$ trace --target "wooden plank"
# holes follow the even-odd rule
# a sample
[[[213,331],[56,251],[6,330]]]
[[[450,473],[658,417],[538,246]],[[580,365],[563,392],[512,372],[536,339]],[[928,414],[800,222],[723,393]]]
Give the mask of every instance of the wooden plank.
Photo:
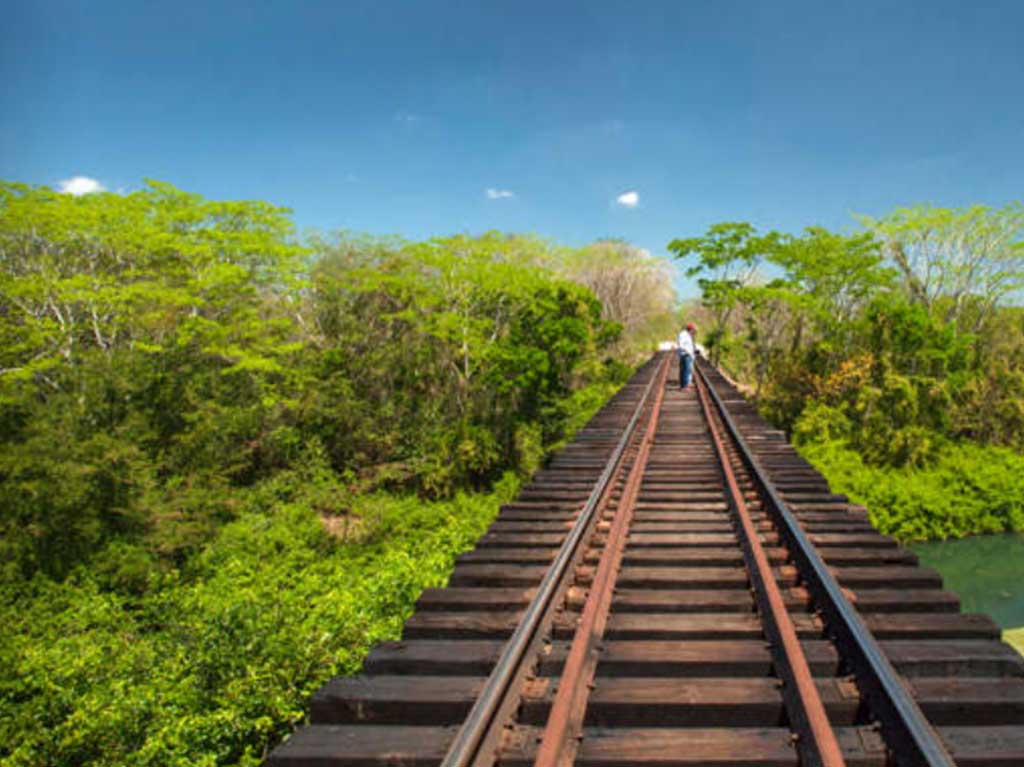
[[[722,589],[705,590],[643,589],[623,588],[617,592],[614,609],[619,612],[732,612],[739,610],[750,611],[754,608],[752,599],[746,591]],[[857,608],[862,614],[881,613],[958,613],[960,601],[950,592],[923,589],[902,591],[888,590],[869,590],[854,595]],[[795,611],[806,611],[811,605],[809,592],[800,587],[785,589],[783,594],[787,607]]]
[[[674,548],[685,547],[717,547],[735,545],[736,539],[734,532],[726,533],[682,533],[668,534],[646,533],[631,533],[629,539],[629,547],[670,547]]]
[[[630,529],[631,535],[644,534],[723,534],[730,535],[735,530],[730,520],[702,521],[650,520],[648,521],[635,521]]]
[[[910,680],[906,682],[932,725],[966,726],[973,725],[991,726],[1014,725],[1024,728],[1024,680],[1009,678],[962,678],[942,679],[929,678]]]
[[[1024,658],[1005,643],[986,640],[945,640],[890,640],[881,642],[884,651],[900,673],[908,677],[949,677],[972,676],[1024,678]]]
[[[509,588],[493,588],[449,587],[447,588],[429,588],[424,590],[416,604],[416,610],[435,612],[440,611],[477,611],[486,610],[517,611],[525,609],[534,593],[535,589]]]
[[[808,493],[829,494],[830,490],[828,483],[822,477],[812,478],[808,474],[808,478],[798,479],[774,478],[773,482],[780,491],[788,493]]]
[[[856,589],[875,588],[879,589],[894,588],[942,588],[942,577],[934,570],[917,567],[869,567],[840,567],[832,570],[842,586]]]
[[[336,677],[325,684],[311,698],[310,718],[313,724],[354,724],[455,725],[464,720],[485,681],[484,677],[448,676],[377,676],[361,675],[352,677]]]
[[[634,514],[634,522],[679,522],[702,523],[712,523],[731,522],[731,518],[727,511],[671,511],[637,510]]]
[[[866,534],[857,533],[809,534],[809,538],[814,545],[854,548],[861,549],[874,549],[897,548],[897,544],[892,538],[873,532]]]
[[[498,519],[488,527],[487,534],[501,535],[509,533],[528,533],[551,534],[555,533],[563,535],[573,526],[573,520],[521,521],[507,521]]]
[[[892,613],[923,612],[943,612],[958,613],[960,608],[959,598],[951,592],[938,589],[910,589],[902,590],[880,589],[868,589],[855,593],[853,601],[859,613],[887,612]]]
[[[684,511],[688,510],[697,511],[713,511],[728,512],[728,506],[724,500],[712,502],[704,502],[681,500],[672,502],[662,501],[654,501],[639,499],[635,508],[638,512],[647,510],[660,511]]]
[[[944,727],[939,729],[940,736],[950,749],[958,767],[1021,767],[1024,763],[1024,727],[1013,725],[998,727]]]
[[[582,505],[586,500],[589,494],[589,489],[578,488],[574,489],[570,488],[566,489],[560,486],[536,486],[528,485],[522,488],[518,497],[524,501],[546,502],[557,501],[576,503]]]
[[[623,565],[641,567],[667,567],[679,565],[690,567],[736,567],[741,565],[743,560],[741,552],[733,539],[730,546],[704,547],[695,548],[682,547],[627,548],[623,558]],[[785,554],[777,549],[769,554],[773,562],[781,563]]]
[[[879,639],[998,639],[1001,633],[999,628],[989,616],[980,614],[928,614],[906,613],[892,614],[881,613],[864,615],[864,620],[870,630]]]
[[[638,676],[727,676],[768,675],[771,671],[771,655],[766,642],[760,638],[734,640],[628,640],[607,642],[598,669],[599,675]],[[909,678],[1000,677],[1024,678],[1024,659],[1005,644],[984,640],[886,640],[881,646],[899,673]],[[801,643],[814,675],[835,675],[841,671],[835,648],[825,640],[805,639]],[[557,675],[564,655],[564,642],[555,642],[541,660],[541,674]]]
[[[570,522],[578,517],[578,512],[574,510],[545,510],[536,509],[532,510],[507,510],[500,512],[495,521],[502,521],[509,522],[516,521],[520,522],[527,521],[557,521]]]
[[[742,568],[690,567],[640,567],[628,565],[622,568],[618,580],[618,587],[623,588],[681,589],[691,588],[696,589],[715,589],[728,588],[747,589],[749,582],[747,574]]]
[[[808,518],[808,516],[796,515],[803,529],[812,534],[841,533],[878,534],[875,529],[868,520],[856,518],[845,518],[835,513],[832,519]]]
[[[727,537],[698,539],[696,546],[664,544],[645,546],[631,546],[625,553],[625,562],[640,565],[647,563],[664,566],[676,565],[693,566],[708,564],[717,561],[726,567],[742,563],[742,554],[736,545],[735,536],[731,535]],[[835,567],[847,567],[889,565],[914,565],[918,560],[913,553],[903,549],[863,550],[830,547],[818,549],[828,565]],[[778,546],[766,547],[766,553],[772,563],[782,564],[789,554]],[[941,585],[929,578],[930,588],[937,588]]]
[[[751,613],[754,609],[753,597],[748,591],[739,589],[679,590],[656,590],[623,588],[616,591],[613,603],[613,612],[618,613],[665,613],[672,612]],[[570,593],[569,605],[575,605],[574,598],[576,594]]]
[[[834,547],[818,546],[817,550],[829,567],[850,567],[867,565],[871,566],[882,565],[917,565],[918,557],[911,551],[900,548],[869,550],[860,550],[841,547]],[[941,584],[932,584],[937,588]]]
[[[505,638],[510,637],[522,615],[521,611],[500,611],[432,612],[421,611],[413,614],[406,622],[403,631],[403,638],[408,639],[474,639]]]
[[[789,728],[603,728],[587,727],[574,765],[583,767],[798,767],[798,760]],[[837,734],[848,767],[885,767],[885,750],[877,734],[865,729],[840,728]],[[532,767],[539,729],[518,726],[510,733],[499,759],[503,767]]]
[[[754,614],[652,613],[635,614],[621,613],[611,615],[605,634],[608,639],[650,640],[663,639],[744,639],[759,638],[763,636],[763,630],[760,620]],[[821,624],[815,617],[807,615],[795,615],[794,621],[799,637],[816,637],[822,634]],[[575,615],[564,615],[556,619],[553,632],[556,639],[571,638],[575,625]]]
[[[565,533],[485,533],[477,542],[477,548],[526,548],[560,546],[565,537]]]
[[[767,676],[771,673],[772,657],[768,643],[759,639],[720,639],[706,640],[695,639],[683,641],[610,641],[606,643],[597,670],[599,676],[664,677],[688,677],[692,678],[721,677]],[[556,642],[542,658],[539,670],[542,675],[558,675],[567,652],[565,642]],[[837,661],[834,651],[830,655],[827,651],[823,659],[821,652],[809,659],[813,668],[827,674],[836,668]]]
[[[454,739],[456,728],[401,726],[315,725],[300,729],[272,753],[265,763],[269,767],[437,767],[443,757],[450,742]]]
[[[587,726],[643,727],[655,725],[679,727],[777,727],[785,722],[786,713],[778,678],[733,678],[723,677],[691,680],[675,678],[605,678],[597,681],[589,697],[586,715]],[[833,725],[853,725],[860,703],[860,697],[852,683],[835,679],[819,679],[814,681]],[[543,678],[529,684],[523,697],[520,721],[525,724],[542,725],[546,720],[553,696],[553,679]]]
[[[500,640],[439,640],[422,639],[384,642],[376,646],[369,654],[364,663],[365,673],[379,675],[440,675],[482,676],[488,674],[498,660],[504,642]]]
[[[558,547],[502,548],[478,548],[464,553],[457,558],[457,563],[492,564],[502,564],[549,565],[557,554]]]
[[[839,494],[818,493],[788,492],[781,491],[780,493],[786,502],[798,505],[812,505],[816,506],[839,505],[844,505],[850,501],[845,495]]]
[[[501,506],[500,511],[510,510],[527,511],[546,511],[569,512],[576,512],[584,504],[575,502],[528,501],[524,500],[518,500]]]
[[[681,492],[679,488],[665,489],[657,489],[645,488],[640,491],[638,501],[645,503],[659,502],[674,503],[680,502],[691,503],[702,503],[709,504],[720,503],[723,497],[721,489],[710,492],[705,492],[686,490]]]
[[[664,445],[665,435],[663,434],[656,438],[652,462],[650,460],[644,478],[671,481],[684,481],[698,485],[721,487],[721,474],[714,465],[704,466],[695,466],[684,464],[677,464],[666,467],[660,457]],[[706,461],[711,459],[712,454],[710,450],[705,449],[703,453]]]
[[[459,563],[454,569],[449,581],[450,585],[457,586],[516,587],[518,586],[533,587],[539,583],[547,570],[547,566]]]

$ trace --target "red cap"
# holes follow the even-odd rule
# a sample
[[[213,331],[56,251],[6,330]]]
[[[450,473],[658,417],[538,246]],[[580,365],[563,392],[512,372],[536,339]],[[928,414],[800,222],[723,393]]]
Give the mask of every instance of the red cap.
[[[686,329],[691,332],[696,331],[696,326],[691,322],[686,325]]]

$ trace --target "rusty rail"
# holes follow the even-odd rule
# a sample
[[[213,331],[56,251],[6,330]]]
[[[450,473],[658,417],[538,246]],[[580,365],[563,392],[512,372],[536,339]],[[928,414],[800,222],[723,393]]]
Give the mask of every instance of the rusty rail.
[[[739,487],[709,402],[708,385],[700,375],[695,380],[701,405],[718,458],[736,520],[744,556],[766,633],[772,644],[778,670],[783,682],[783,697],[790,720],[799,737],[797,743],[803,767],[844,767],[845,762],[793,624]]]
[[[592,684],[600,652],[599,645],[603,637],[611,607],[614,590],[640,486],[656,431],[669,365],[664,365],[654,379],[656,394],[643,438],[620,497],[617,509],[570,648],[535,761],[535,767],[564,767],[572,763],[579,736],[582,732],[588,694]]]
[[[901,767],[955,767],[955,762],[913,698],[904,687],[891,663],[790,510],[747,444],[721,398],[711,385],[706,389],[731,437],[743,462],[758,486],[766,506],[795,561],[843,656],[852,666],[858,685],[881,726],[889,746],[894,752]],[[701,366],[697,364],[697,376],[706,386],[707,378]]]
[[[577,551],[593,519],[603,497],[617,471],[656,382],[663,380],[671,356],[666,354],[648,384],[616,447],[560,549],[553,563],[546,573],[517,628],[503,650],[483,689],[457,733],[441,763],[442,767],[466,767],[472,765],[490,732],[501,726],[499,711],[507,702],[506,698],[531,644],[535,641],[559,588],[576,557]]]

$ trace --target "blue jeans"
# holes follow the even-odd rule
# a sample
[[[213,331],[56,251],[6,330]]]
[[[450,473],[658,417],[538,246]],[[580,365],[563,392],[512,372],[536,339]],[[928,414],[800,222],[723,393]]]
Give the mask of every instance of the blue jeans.
[[[679,357],[680,384],[681,388],[685,388],[689,386],[692,378],[693,364],[693,357],[688,354],[680,354]]]

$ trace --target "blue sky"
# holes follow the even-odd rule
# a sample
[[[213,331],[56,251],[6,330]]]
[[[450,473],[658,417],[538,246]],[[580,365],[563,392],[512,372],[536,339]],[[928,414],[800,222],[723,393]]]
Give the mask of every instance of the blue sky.
[[[851,211],[879,213],[900,204],[1000,204],[1024,196],[1024,2],[599,2],[386,2],[34,2],[5,2],[0,37],[0,178],[54,185],[73,176],[87,176],[112,189],[131,189],[150,176],[214,198],[260,198],[292,207],[300,227],[342,228],[415,237],[492,228],[535,232],[573,245],[618,235],[660,254],[671,237],[698,234],[714,221],[741,219],[791,232],[809,224],[848,227]]]

